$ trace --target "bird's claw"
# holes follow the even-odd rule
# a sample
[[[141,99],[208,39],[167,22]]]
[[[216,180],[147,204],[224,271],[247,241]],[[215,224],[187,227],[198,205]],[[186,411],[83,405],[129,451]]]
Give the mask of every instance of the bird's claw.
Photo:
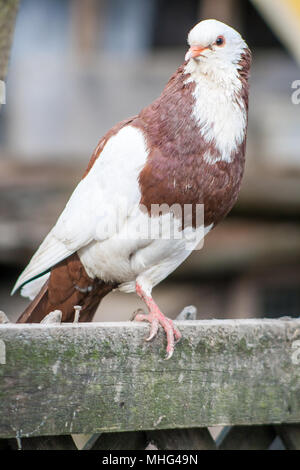
[[[147,315],[141,310],[136,312],[135,321],[147,321],[151,323],[150,333],[146,340],[148,342],[152,340],[157,334],[159,326],[160,325],[162,326],[166,334],[167,338],[167,352],[165,360],[169,360],[172,356],[174,351],[174,347],[176,343],[180,340],[181,334],[177,328],[174,325],[172,320],[164,316],[160,311],[156,311],[152,312]]]
[[[158,331],[159,326],[159,322],[155,317],[151,323],[150,333],[148,338],[146,338],[146,341],[151,341],[156,335]]]
[[[134,321],[136,320],[136,316],[139,315],[146,315],[144,310],[140,308],[139,308],[133,312],[130,317],[130,321]]]
[[[167,353],[164,359],[164,360],[168,360],[173,356],[174,348],[169,351],[167,351]]]

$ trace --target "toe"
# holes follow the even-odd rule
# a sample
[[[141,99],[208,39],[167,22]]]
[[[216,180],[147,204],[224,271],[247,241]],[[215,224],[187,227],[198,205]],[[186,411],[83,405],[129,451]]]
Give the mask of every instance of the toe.
[[[136,320],[136,316],[140,314],[142,315],[146,315],[144,310],[140,308],[139,308],[133,312],[130,317],[131,322],[132,321],[135,321]]]
[[[169,360],[173,355],[174,349],[174,344],[173,347],[170,345],[168,345],[166,350],[167,352],[165,359],[165,360]]]
[[[134,321],[149,321],[149,315],[141,313],[137,313],[135,317],[134,316]]]
[[[158,331],[159,326],[159,322],[158,319],[154,318],[151,322],[151,327],[149,337],[145,340],[147,341],[151,341],[156,335]]]
[[[180,339],[181,339],[182,335],[178,329],[177,327],[173,326],[174,335],[176,340],[177,343]]]

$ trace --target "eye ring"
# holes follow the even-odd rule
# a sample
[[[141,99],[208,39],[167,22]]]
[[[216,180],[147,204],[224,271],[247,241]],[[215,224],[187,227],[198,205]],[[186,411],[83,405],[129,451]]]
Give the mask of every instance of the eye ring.
[[[224,36],[218,36],[215,42],[215,44],[219,47],[221,47],[225,45],[225,40]]]

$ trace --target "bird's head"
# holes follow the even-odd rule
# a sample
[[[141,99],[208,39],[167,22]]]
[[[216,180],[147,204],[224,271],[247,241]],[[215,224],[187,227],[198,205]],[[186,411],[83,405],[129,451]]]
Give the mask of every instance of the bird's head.
[[[240,67],[240,62],[244,53],[249,50],[246,43],[238,32],[231,27],[219,21],[212,19],[199,22],[189,33],[188,36],[188,43],[190,47],[186,54],[185,58],[195,71],[199,68],[203,72],[208,74],[211,73],[215,76],[219,74],[237,71]]]

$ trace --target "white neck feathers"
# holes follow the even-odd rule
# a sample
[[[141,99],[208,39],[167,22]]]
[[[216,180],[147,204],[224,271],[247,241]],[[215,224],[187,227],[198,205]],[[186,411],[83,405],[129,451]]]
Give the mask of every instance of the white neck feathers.
[[[216,150],[213,155],[209,150],[203,157],[207,162],[212,164],[218,161],[222,161],[231,162],[235,152],[244,139],[246,131],[247,121],[247,110],[241,94],[242,88],[242,84],[238,72],[236,68],[213,67],[209,66],[204,61],[200,63],[195,61],[191,60],[186,64],[184,72],[187,76],[186,83],[191,82],[195,82],[195,88],[193,93],[195,100],[192,114],[199,127],[202,136],[208,144],[213,143]]]

